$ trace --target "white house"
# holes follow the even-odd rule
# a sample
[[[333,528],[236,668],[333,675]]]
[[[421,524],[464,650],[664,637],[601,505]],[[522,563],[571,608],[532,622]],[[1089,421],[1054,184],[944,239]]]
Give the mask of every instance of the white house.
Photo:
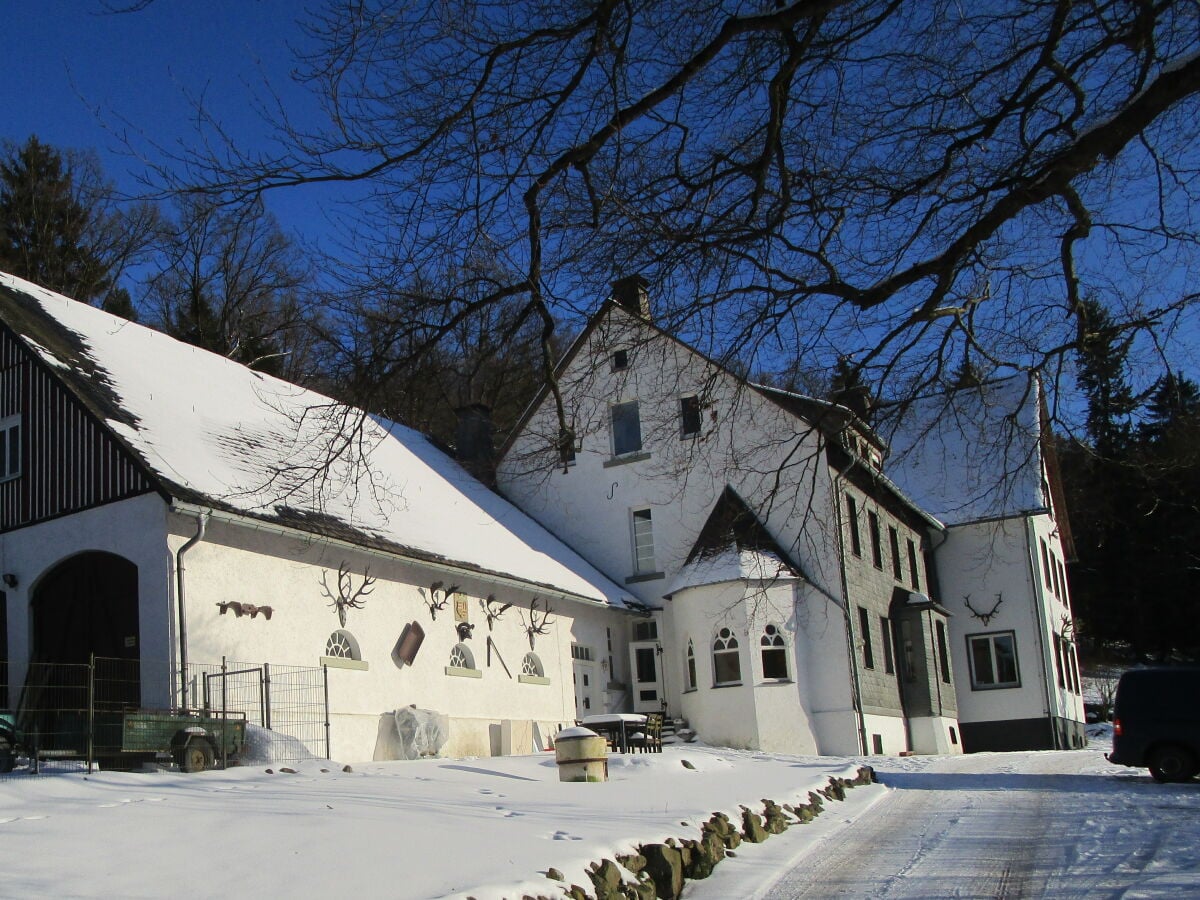
[[[943,603],[953,614],[950,620],[952,654],[958,678],[958,710],[967,751],[1072,748],[1085,746],[1084,715],[1065,567],[1074,549],[1040,382],[1034,377],[1014,376],[916,400],[890,431],[889,473],[920,504],[948,526],[934,549]]]
[[[954,664],[948,652],[947,621],[927,565],[930,535],[943,536],[942,526],[905,496],[880,469],[884,447],[850,408],[749,384],[652,324],[645,282],[636,277],[620,281],[561,362],[557,375],[564,404],[565,430],[549,390],[534,400],[502,453],[496,480],[503,493],[654,611],[651,620],[630,622],[633,706],[683,716],[706,740],[733,746],[808,753],[958,752]]]
[[[17,279],[0,275],[0,566],[5,588],[0,603],[0,684],[11,683],[6,701],[15,707],[31,662],[86,663],[92,656],[136,660],[142,674],[127,698],[146,707],[199,706],[205,674],[224,660],[328,668],[331,754],[344,760],[386,757],[394,745],[392,710],[415,706],[449,716],[448,754],[475,755],[530,751],[581,711],[602,711],[626,703],[627,661],[624,645],[633,597],[543,527],[476,480],[423,436]]]

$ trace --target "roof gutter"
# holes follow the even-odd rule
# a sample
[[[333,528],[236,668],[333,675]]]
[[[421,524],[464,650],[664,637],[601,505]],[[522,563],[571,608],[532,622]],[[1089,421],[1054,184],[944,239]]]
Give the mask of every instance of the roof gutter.
[[[320,543],[380,558],[422,567],[450,575],[482,579],[543,596],[612,610],[635,612],[623,605],[619,606],[572,592],[481,569],[477,570],[468,567],[433,561],[414,555],[368,547],[338,538],[330,537],[246,515],[217,510],[179,501],[172,501],[171,510],[184,515],[192,515],[236,526],[265,532],[287,538]]]

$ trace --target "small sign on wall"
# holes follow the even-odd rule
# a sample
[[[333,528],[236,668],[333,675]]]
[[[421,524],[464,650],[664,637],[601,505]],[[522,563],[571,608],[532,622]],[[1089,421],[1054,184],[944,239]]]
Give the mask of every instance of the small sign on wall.
[[[454,617],[456,622],[464,622],[468,621],[468,598],[463,594],[456,593],[454,596]]]

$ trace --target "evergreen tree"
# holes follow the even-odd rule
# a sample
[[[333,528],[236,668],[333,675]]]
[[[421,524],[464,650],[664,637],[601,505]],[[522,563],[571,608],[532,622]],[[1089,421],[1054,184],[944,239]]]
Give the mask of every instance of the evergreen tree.
[[[0,162],[0,269],[77,299],[90,302],[103,297],[111,286],[109,267],[92,246],[89,237],[94,215],[79,199],[73,174],[58,151],[33,136],[22,147],[9,146]]]
[[[1120,334],[1109,311],[1095,298],[1087,298],[1081,302],[1077,350],[1078,382],[1088,401],[1087,431],[1097,455],[1115,460],[1130,436],[1130,416],[1137,405],[1127,379],[1127,360],[1130,340]]]

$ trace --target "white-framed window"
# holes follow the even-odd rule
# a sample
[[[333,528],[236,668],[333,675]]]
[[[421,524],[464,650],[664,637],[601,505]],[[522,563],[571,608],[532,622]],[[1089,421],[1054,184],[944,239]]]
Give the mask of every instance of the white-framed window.
[[[573,659],[581,661],[594,661],[593,651],[590,646],[573,643],[571,645],[571,655]]]
[[[689,638],[686,648],[685,657],[685,678],[687,690],[696,690],[698,684],[696,660],[693,641]]]
[[[690,395],[679,398],[680,410],[680,436],[684,439],[694,437],[700,433],[702,424],[700,400],[698,396]]]
[[[980,690],[1020,687],[1020,682],[1015,633],[1011,631],[971,635],[966,637],[971,671],[972,690]]]
[[[640,574],[656,572],[652,516],[652,511],[648,508],[631,510],[631,514],[634,568],[635,573]]]
[[[638,401],[634,400],[615,404],[610,408],[612,435],[613,456],[617,457],[637,452],[642,449],[642,440],[639,407]]]
[[[763,679],[784,680],[788,679],[788,671],[785,642],[777,626],[773,624],[767,624],[760,639],[760,647],[763,675]]]
[[[627,349],[619,349],[615,350],[611,358],[611,367],[612,371],[619,371],[627,369],[629,364],[629,353]]]
[[[741,683],[740,652],[737,638],[729,628],[721,628],[714,639],[713,644],[713,656],[714,686],[736,685]]]
[[[935,623],[936,644],[939,673],[943,683],[951,684],[952,680],[947,640],[946,624],[938,619]]]
[[[0,482],[16,478],[21,474],[21,417],[19,414],[0,419]]]
[[[452,668],[469,669],[475,669],[473,654],[468,646],[462,642],[454,645],[451,651],[449,664]]]
[[[542,663],[536,654],[531,652],[525,654],[522,660],[521,675],[536,677],[544,677],[544,671]]]

